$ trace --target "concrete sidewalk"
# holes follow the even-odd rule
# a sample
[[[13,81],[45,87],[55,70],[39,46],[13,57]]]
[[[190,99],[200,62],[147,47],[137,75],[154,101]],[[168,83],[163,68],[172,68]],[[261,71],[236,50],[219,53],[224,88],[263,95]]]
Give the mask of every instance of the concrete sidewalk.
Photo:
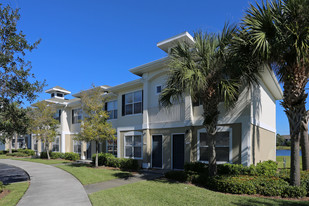
[[[60,206],[67,206],[71,205],[78,206],[91,206],[89,199],[82,185],[75,177],[68,173],[58,168],[48,165],[43,164],[24,161],[13,160],[7,159],[0,159],[0,163],[8,164],[16,166],[21,168],[25,170],[30,176],[31,183],[27,191],[17,205],[20,206],[53,206],[51,205]]]

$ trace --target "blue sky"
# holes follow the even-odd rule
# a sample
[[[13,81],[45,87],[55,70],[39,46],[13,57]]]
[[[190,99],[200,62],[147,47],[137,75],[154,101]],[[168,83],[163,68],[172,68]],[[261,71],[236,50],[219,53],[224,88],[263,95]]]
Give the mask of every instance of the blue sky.
[[[151,1],[132,1],[76,0],[1,0],[4,5],[8,4],[14,8],[20,8],[21,19],[18,27],[27,35],[27,39],[31,42],[42,39],[38,49],[27,55],[27,59],[32,62],[32,71],[39,80],[46,79],[48,85],[45,89],[58,85],[74,93],[90,88],[91,84],[112,86],[132,80],[139,78],[132,74],[128,70],[135,67],[166,56],[164,52],[156,47],[156,43],[187,30],[191,35],[194,31],[201,30],[212,32],[219,32],[226,21],[233,23],[238,22],[251,1],[245,0],[232,1],[228,0],[214,1],[210,0],[172,1],[161,0]],[[289,134],[289,129],[287,119],[281,107],[277,101],[277,132],[281,134]],[[38,100],[49,98],[48,94],[42,93]]]

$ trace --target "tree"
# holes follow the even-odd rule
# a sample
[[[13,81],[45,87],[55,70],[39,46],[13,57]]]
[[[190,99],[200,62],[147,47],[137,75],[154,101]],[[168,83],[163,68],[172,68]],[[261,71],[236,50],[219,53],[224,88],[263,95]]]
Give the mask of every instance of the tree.
[[[14,102],[7,105],[6,106],[6,110],[5,108],[4,112],[0,113],[0,131],[2,131],[2,142],[8,141],[9,145],[9,153],[12,153],[12,140],[15,135],[15,140],[17,140],[17,136],[27,134],[27,131],[29,127],[30,121],[27,115],[27,109],[21,108],[19,104],[16,102]],[[15,149],[17,149],[17,141],[15,141]]]
[[[44,101],[35,104],[35,108],[34,108],[30,111],[32,130],[32,134],[36,135],[36,138],[44,143],[47,154],[48,159],[50,159],[49,150],[50,145],[53,141],[54,143],[55,138],[57,135],[57,130],[59,126],[59,122],[53,117],[56,111],[54,106]]]
[[[306,129],[309,116],[309,112],[307,111],[305,106],[307,95],[305,92],[305,87],[308,81],[309,73],[309,15],[308,11],[309,7],[309,1],[305,0],[273,0],[254,5],[251,4],[244,17],[241,24],[242,32],[240,38],[244,41],[238,41],[252,48],[247,57],[255,56],[259,56],[263,63],[274,70],[283,84],[284,91],[282,105],[288,118],[290,128],[291,144],[291,160],[290,181],[291,185],[300,185],[300,167],[299,146],[300,142],[302,143],[303,159],[303,165],[304,169],[309,169],[309,148],[308,135],[301,135],[302,131]]]
[[[276,139],[276,145],[278,146],[282,146],[283,145],[285,141],[284,137],[283,137],[278,133],[277,132]]]
[[[4,6],[0,3],[0,114],[3,113],[7,114],[14,102],[15,102],[21,105],[25,99],[30,102],[33,102],[37,96],[36,93],[41,91],[45,84],[45,80],[43,83],[35,80],[35,76],[31,72],[31,66],[30,62],[24,59],[26,52],[30,52],[37,47],[40,41],[37,41],[33,44],[29,44],[24,33],[17,30],[17,23],[20,18],[19,11],[18,9],[14,10],[9,6]],[[0,132],[9,134],[11,132],[6,130],[7,127],[4,126],[2,121],[0,121]]]
[[[79,134],[75,138],[75,140],[88,142],[95,141],[96,145],[96,152],[95,167],[98,167],[98,150],[99,144],[107,140],[114,139],[115,130],[112,126],[107,120],[109,116],[108,112],[103,110],[105,105],[106,97],[102,93],[101,87],[96,87],[92,86],[94,87],[89,91],[85,91],[81,92],[81,99],[82,109],[85,115],[84,119],[81,125],[81,130]]]
[[[217,174],[215,143],[216,145],[216,136],[219,112],[219,102],[224,101],[226,108],[231,108],[237,100],[244,82],[246,72],[243,71],[241,67],[236,66],[236,62],[229,53],[231,40],[236,30],[236,27],[226,25],[221,34],[213,34],[198,32],[194,34],[195,43],[192,46],[185,42],[177,44],[171,51],[169,67],[171,67],[165,89],[161,92],[160,101],[163,106],[170,106],[172,103],[180,101],[184,94],[190,94],[194,102],[200,100],[203,107],[203,116],[204,118],[203,125],[206,129],[206,134],[209,139],[209,175],[213,176]],[[256,75],[248,76],[253,80]]]

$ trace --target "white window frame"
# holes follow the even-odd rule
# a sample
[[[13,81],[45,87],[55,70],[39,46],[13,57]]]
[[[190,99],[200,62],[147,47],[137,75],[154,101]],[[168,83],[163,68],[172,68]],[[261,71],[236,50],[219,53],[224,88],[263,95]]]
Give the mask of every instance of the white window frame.
[[[109,118],[111,117],[109,115],[108,120],[118,119],[118,100],[115,100],[107,102],[107,111],[108,113],[112,112],[113,114],[113,118]],[[108,110],[108,104],[111,103],[112,103],[114,107],[114,109],[112,110]],[[115,118],[115,112],[117,114],[117,118]],[[116,103],[116,108],[115,106]]]
[[[81,141],[73,140],[73,152],[78,154],[81,155],[82,151],[82,142]],[[78,146],[79,144],[81,148],[80,152],[81,150],[80,154],[79,152],[75,152],[74,149],[75,144],[76,145]]]
[[[129,158],[133,159],[142,160],[143,158],[143,133],[139,132],[129,132],[125,134],[124,135],[124,158]],[[131,137],[137,136],[141,136],[141,157],[130,157],[126,155],[126,137],[129,136],[133,136]],[[132,153],[134,156],[134,138],[131,140],[133,141],[132,144]]]
[[[143,113],[143,90],[141,89],[142,90],[138,90],[127,93],[124,94],[125,97],[124,108],[125,111],[124,116],[139,115]],[[141,92],[142,98],[141,96],[141,101],[135,102],[134,101],[134,93],[136,93],[137,92]],[[134,108],[134,104],[136,104],[137,103],[141,103],[141,112],[139,113],[135,113]],[[133,98],[132,101],[133,99],[132,103],[128,103],[128,104],[126,102],[126,95],[128,95],[129,94],[133,94]],[[126,114],[127,110],[126,109],[126,105],[127,105],[129,105],[132,104],[132,114]]]
[[[56,152],[60,152],[60,137],[58,134],[55,138],[55,139],[52,143],[52,152]],[[58,138],[59,139],[58,144],[58,150],[56,150],[54,151],[53,148],[55,143],[56,145],[57,139]]]
[[[114,147],[113,148],[113,151],[116,151],[116,154],[113,154],[116,158],[118,155],[118,145],[117,147],[118,143],[118,140],[116,135],[115,134],[115,139],[113,140],[113,144],[111,145],[108,143],[108,140],[106,140],[106,153],[109,153],[108,151],[108,147],[110,146]],[[116,145],[115,142],[115,141],[117,141]],[[110,153],[111,154],[113,153]]]
[[[73,115],[72,120],[72,124],[77,124],[81,123],[81,122],[83,119],[83,113],[82,108],[74,108],[76,109],[72,109],[72,117]],[[80,117],[80,123],[79,120],[79,115]],[[76,114],[75,116],[75,112],[76,110]],[[76,121],[75,119],[76,117]],[[74,118],[74,122],[73,120]]]
[[[227,126],[218,126],[217,128],[217,132],[229,132],[229,161],[217,161],[217,164],[232,163],[232,128]],[[200,161],[200,134],[202,133],[206,133],[206,129],[204,127],[203,129],[199,129],[197,132],[198,136],[197,137],[197,161],[199,162],[206,163],[210,163],[207,161]]]

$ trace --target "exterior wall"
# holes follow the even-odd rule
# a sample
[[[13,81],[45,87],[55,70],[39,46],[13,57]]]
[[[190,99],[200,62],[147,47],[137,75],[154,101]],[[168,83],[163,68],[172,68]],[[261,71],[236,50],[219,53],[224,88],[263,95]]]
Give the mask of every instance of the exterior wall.
[[[65,136],[65,152],[73,152],[73,135],[67,134]]]
[[[273,132],[254,125],[251,125],[252,131],[252,164],[256,164],[263,161],[270,160],[276,161],[276,134]]]

